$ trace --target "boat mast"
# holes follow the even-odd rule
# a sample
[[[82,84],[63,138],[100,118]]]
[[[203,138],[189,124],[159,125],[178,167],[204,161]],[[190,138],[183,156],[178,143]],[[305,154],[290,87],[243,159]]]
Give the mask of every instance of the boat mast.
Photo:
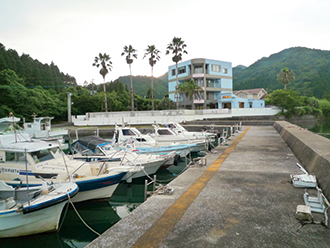
[[[27,160],[27,150],[25,147],[24,151],[25,155],[25,162],[26,176],[27,191],[27,195],[29,193],[29,189],[28,176]],[[30,203],[29,196],[27,196],[28,200],[28,203],[30,207]]]

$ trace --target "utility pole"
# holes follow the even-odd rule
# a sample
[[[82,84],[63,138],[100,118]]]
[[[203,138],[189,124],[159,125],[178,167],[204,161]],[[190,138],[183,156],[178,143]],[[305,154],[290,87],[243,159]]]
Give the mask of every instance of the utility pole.
[[[71,97],[72,93],[69,92],[68,95],[68,122],[71,123],[72,122],[71,109],[72,102],[71,101]]]

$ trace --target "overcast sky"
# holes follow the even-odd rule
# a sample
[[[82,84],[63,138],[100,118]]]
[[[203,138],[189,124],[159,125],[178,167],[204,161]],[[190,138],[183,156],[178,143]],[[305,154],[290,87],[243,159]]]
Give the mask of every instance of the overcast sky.
[[[241,64],[247,66],[262,58],[287,48],[300,46],[325,50],[330,50],[330,0],[226,0],[89,0],[0,0],[0,42],[8,49],[15,49],[20,55],[24,53],[41,62],[49,64],[53,61],[63,73],[67,73],[76,78],[78,83],[82,85],[85,80],[89,82],[93,80],[98,84],[104,81],[98,69],[92,65],[95,56],[102,52],[110,55],[113,65],[113,69],[106,77],[106,81],[115,80],[120,76],[129,75],[129,68],[121,54],[125,45],[131,45],[138,50],[138,59],[132,63],[132,75],[151,75],[151,70],[147,58],[142,59],[148,45],[155,45],[157,49],[161,51],[161,59],[154,67],[154,76],[158,77],[164,74],[173,63],[170,55],[165,55],[167,45],[175,37],[181,37],[187,45],[188,54],[183,56],[183,61],[195,58],[206,58],[231,62],[233,67]]]

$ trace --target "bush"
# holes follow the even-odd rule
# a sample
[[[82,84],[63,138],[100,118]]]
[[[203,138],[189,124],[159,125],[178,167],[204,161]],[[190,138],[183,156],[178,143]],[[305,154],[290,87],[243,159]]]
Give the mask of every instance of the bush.
[[[304,107],[298,107],[294,109],[294,115],[299,116],[300,117],[305,115],[306,113],[306,111]]]
[[[320,104],[318,99],[315,97],[309,97],[305,100],[305,104],[308,106],[313,107],[318,109],[319,107],[320,109]]]
[[[326,118],[330,118],[330,101],[326,100],[327,99],[323,99],[319,101],[321,110],[322,110],[323,116]]]
[[[307,114],[313,114],[313,109],[316,109],[314,108],[309,106],[305,106],[301,108],[304,109],[306,115]]]
[[[321,117],[323,115],[323,111],[321,109],[313,108],[313,110],[312,114],[316,117]]]

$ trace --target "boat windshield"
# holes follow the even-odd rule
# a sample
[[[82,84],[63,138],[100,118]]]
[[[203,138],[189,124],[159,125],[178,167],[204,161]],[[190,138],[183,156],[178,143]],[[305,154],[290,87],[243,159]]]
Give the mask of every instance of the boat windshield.
[[[58,149],[59,148],[49,148],[51,149],[46,149],[40,150],[33,152],[30,153],[36,163],[45,161],[49,160],[54,159],[54,154],[56,154]]]
[[[159,131],[158,129],[158,134],[161,135],[172,135],[174,134],[169,131],[170,130],[164,129],[160,129]]]
[[[141,136],[142,135],[140,131],[138,129],[134,128],[131,129],[136,135]]]
[[[135,136],[135,134],[132,130],[128,129],[122,129],[122,134],[125,136]]]
[[[182,130],[187,130],[185,128],[178,123],[173,124],[177,127],[175,128],[178,128]]]

